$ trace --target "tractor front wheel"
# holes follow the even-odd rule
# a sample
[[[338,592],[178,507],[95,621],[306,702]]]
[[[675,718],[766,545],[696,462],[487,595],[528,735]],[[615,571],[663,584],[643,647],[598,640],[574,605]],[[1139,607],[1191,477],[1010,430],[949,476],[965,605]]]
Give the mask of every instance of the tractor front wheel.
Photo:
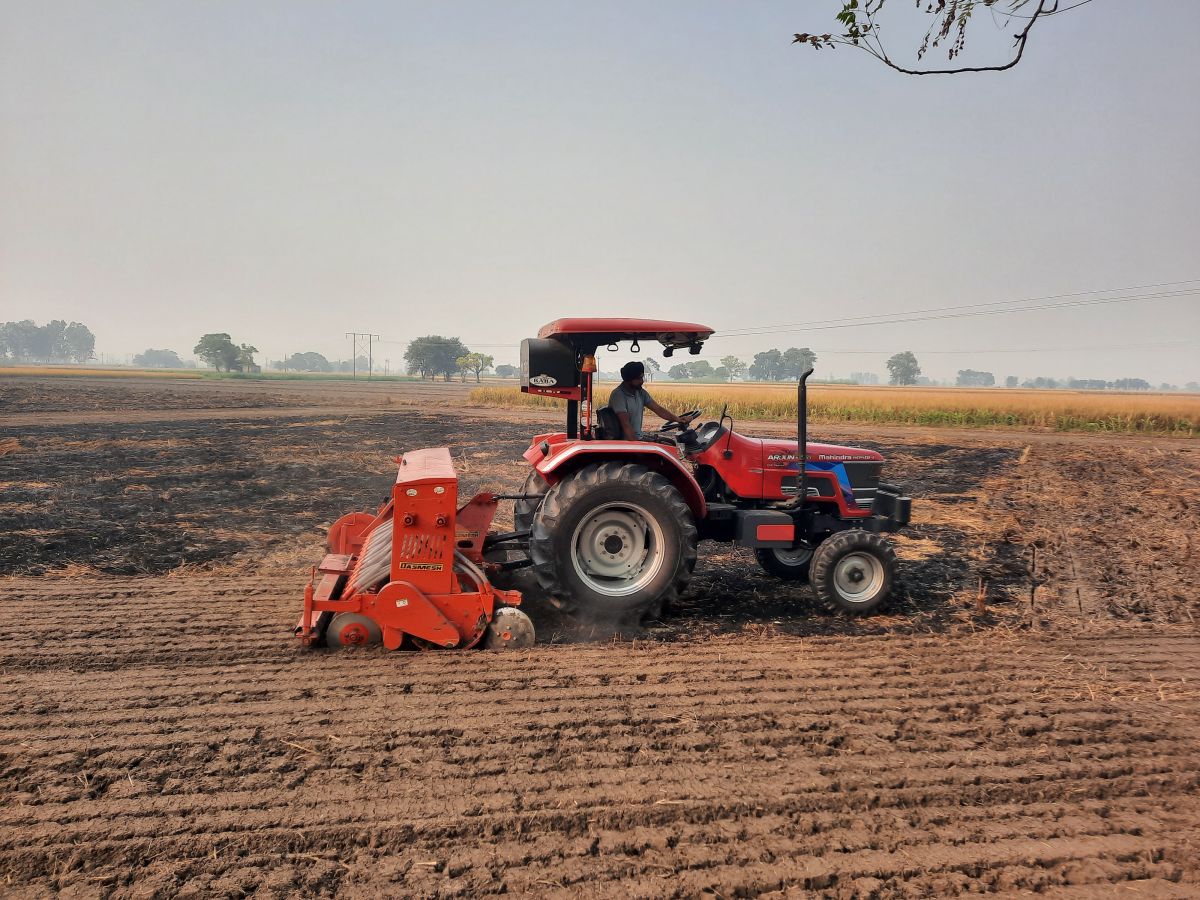
[[[837,532],[820,544],[813,555],[809,575],[810,584],[818,600],[832,610],[852,615],[868,615],[882,607],[890,595],[895,576],[896,556],[890,544],[877,534],[859,529]]]
[[[647,615],[656,615],[684,589],[695,563],[697,532],[690,510],[668,478],[637,463],[608,462],[584,468],[551,487],[533,519],[530,554],[540,586],[556,599],[565,612],[590,621],[635,622]]]

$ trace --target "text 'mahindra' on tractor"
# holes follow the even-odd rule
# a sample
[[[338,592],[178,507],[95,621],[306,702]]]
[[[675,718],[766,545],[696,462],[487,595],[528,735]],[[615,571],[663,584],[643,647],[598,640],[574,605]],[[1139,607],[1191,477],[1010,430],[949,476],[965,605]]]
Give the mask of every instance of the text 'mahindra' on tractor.
[[[484,548],[496,510],[497,496],[484,492],[458,507],[458,483],[448,448],[411,451],[400,458],[398,475],[389,500],[375,513],[351,513],[342,517],[329,529],[328,552],[305,589],[303,614],[295,630],[303,643],[347,647],[381,644],[392,650],[407,644],[418,648],[523,647],[534,643],[534,629],[528,617],[515,608],[521,601],[520,593],[494,588],[484,571]]]

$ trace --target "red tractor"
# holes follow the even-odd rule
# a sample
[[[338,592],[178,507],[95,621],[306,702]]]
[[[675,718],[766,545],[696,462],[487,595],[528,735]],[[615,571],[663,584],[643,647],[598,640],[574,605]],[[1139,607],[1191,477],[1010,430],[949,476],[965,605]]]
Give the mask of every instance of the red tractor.
[[[527,547],[528,560],[504,565],[532,564],[541,587],[568,613],[594,619],[635,619],[656,614],[685,587],[695,566],[697,542],[708,538],[754,548],[759,563],[770,574],[789,580],[807,579],[818,599],[830,608],[857,615],[873,612],[887,600],[894,579],[895,553],[881,533],[895,531],[909,522],[911,502],[898,487],[879,482],[884,458],[872,450],[806,442],[806,372],[798,382],[797,441],[752,438],[736,433],[728,414],[695,428],[669,423],[641,442],[624,441],[616,416],[605,406],[594,410],[593,381],[598,347],[613,352],[626,340],[636,355],[642,342],[658,342],[667,357],[682,349],[696,355],[714,330],[694,323],[631,319],[560,319],[541,328],[538,337],[521,343],[522,391],[567,400],[566,431],[537,435],[523,457],[533,466],[515,508],[516,539]],[[797,446],[807,446],[806,465],[799,466]]]
[[[566,431],[537,435],[523,456],[532,466],[521,494],[480,494],[458,507],[456,475],[446,449],[416,451],[404,455],[392,497],[375,513],[350,513],[331,528],[328,554],[314,572],[297,632],[305,643],[434,647],[520,647],[533,643],[533,624],[517,609],[521,594],[496,588],[491,582],[510,570],[532,566],[541,587],[562,611],[591,621],[636,621],[659,612],[685,588],[696,562],[698,541],[708,539],[750,547],[766,572],[787,580],[807,579],[820,602],[852,615],[870,614],[887,601],[897,558],[883,534],[908,523],[912,501],[899,488],[879,482],[884,458],[875,451],[807,442],[806,371],[797,384],[797,441],[760,439],[737,434],[728,414],[694,428],[671,423],[643,440],[625,440],[616,415],[606,407],[594,408],[593,385],[598,347],[615,352],[625,340],[636,355],[642,342],[658,342],[668,357],[680,349],[696,355],[713,330],[693,323],[632,319],[559,319],[521,343],[522,391],[566,400]],[[494,532],[490,527],[499,500],[515,500],[513,532]],[[797,447],[808,448],[802,466]]]

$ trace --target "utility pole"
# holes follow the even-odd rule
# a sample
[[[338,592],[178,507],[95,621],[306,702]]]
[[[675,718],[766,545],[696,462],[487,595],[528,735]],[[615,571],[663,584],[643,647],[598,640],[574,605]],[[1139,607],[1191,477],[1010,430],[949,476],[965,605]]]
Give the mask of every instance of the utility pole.
[[[373,340],[379,340],[380,336],[375,334],[350,332],[344,335],[352,341],[352,379],[356,379],[357,371],[357,358],[365,342],[368,359],[368,380],[371,376],[371,371],[373,367]]]

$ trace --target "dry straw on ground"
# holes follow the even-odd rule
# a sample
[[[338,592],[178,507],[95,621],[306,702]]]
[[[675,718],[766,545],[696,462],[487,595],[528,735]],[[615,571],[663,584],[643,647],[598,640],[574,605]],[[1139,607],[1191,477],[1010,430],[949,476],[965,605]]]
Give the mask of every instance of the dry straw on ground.
[[[39,365],[33,366],[0,366],[0,375],[10,376],[67,377],[141,378],[198,379],[204,377],[201,371],[187,372],[174,370],[84,367]]]

